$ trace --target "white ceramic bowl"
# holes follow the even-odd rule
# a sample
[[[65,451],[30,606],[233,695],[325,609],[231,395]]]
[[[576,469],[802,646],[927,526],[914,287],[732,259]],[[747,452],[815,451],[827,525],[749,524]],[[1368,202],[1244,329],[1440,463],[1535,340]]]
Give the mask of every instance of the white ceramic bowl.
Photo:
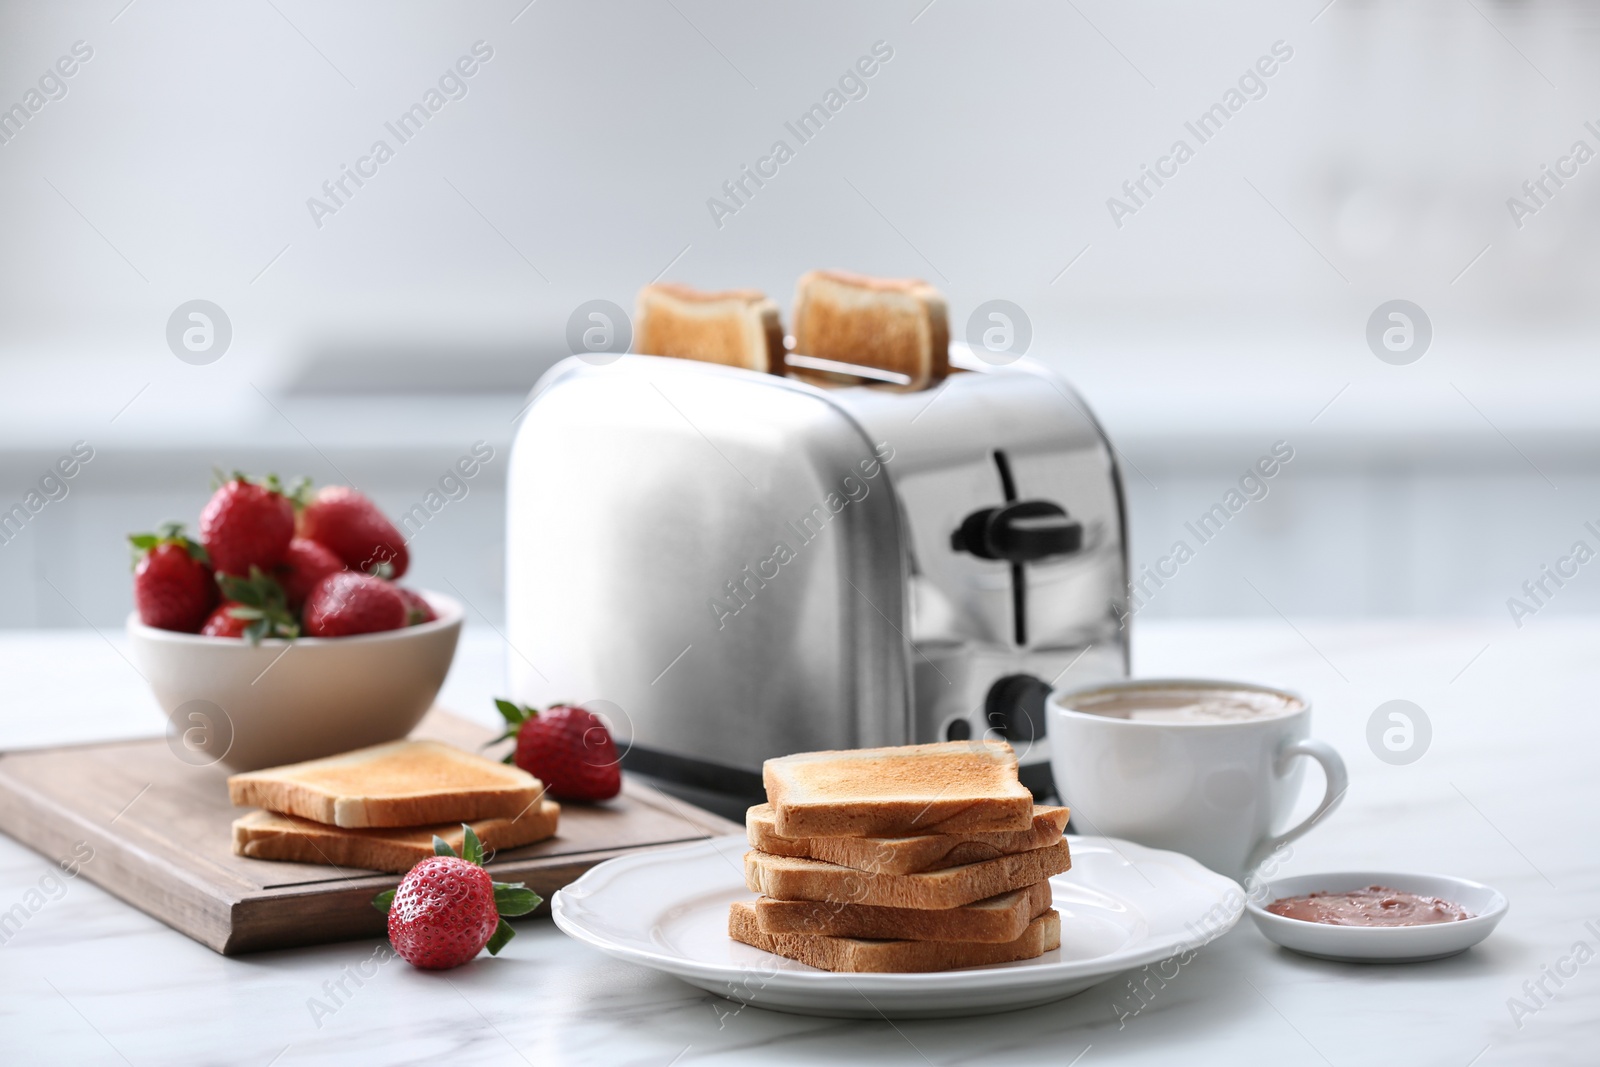
[[[250,770],[325,756],[404,737],[426,713],[449,672],[464,616],[460,603],[437,593],[423,592],[438,618],[431,622],[392,631],[337,638],[266,639],[255,647],[242,640],[173,632],[146,626],[132,613],[126,623],[134,660],[172,724],[168,741],[177,757],[196,766],[220,762],[235,770]]]
[[[1305,955],[1346,962],[1400,963],[1433,960],[1457,954],[1487,938],[1510,907],[1506,896],[1486,885],[1453,876],[1390,872],[1357,871],[1305,875],[1268,882],[1263,902],[1247,901],[1247,911],[1263,934],[1279,945]],[[1265,911],[1266,902],[1317,892],[1346,892],[1375,885],[1442,899],[1462,905],[1473,917],[1453,922],[1401,927],[1363,927],[1331,925],[1288,918]]]

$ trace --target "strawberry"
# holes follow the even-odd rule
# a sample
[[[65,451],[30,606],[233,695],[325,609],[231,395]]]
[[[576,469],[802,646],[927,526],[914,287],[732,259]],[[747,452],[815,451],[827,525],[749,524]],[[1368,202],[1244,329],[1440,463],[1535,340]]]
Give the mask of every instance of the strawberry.
[[[396,588],[406,603],[408,612],[407,625],[415,625],[436,620],[437,616],[429,603],[418,593],[410,589],[396,586]]]
[[[372,576],[351,571],[339,571],[322,578],[308,596],[303,612],[304,629],[307,635],[315,637],[335,637],[399,629],[407,624],[408,611],[405,600],[391,583]]]
[[[291,540],[283,563],[275,569],[274,575],[284,590],[288,605],[292,611],[299,612],[313,587],[325,576],[345,569],[345,564],[331,550],[317,542],[298,537]]]
[[[220,484],[200,514],[200,534],[216,572],[241,576],[248,575],[252,566],[269,572],[284,560],[295,528],[294,506],[275,476],[271,475],[258,484],[236,471],[232,478]]]
[[[326,486],[299,512],[297,530],[300,537],[316,541],[333,551],[348,567],[363,572],[397,580],[405,574],[409,562],[405,540],[399,531],[366,496],[350,486]]]
[[[134,600],[142,623],[152,627],[190,633],[198,631],[217,601],[217,588],[213,580],[206,549],[185,536],[182,524],[169,523],[162,526],[159,533],[128,535],[135,552]]]
[[[557,704],[542,713],[532,708],[496,698],[495,703],[509,727],[500,740],[516,737],[515,753],[505,758],[542,780],[550,794],[560,799],[595,802],[616,796],[621,790],[620,756],[604,723],[587,709],[569,704]]]
[[[266,637],[296,638],[299,634],[300,628],[295,615],[289,608],[283,587],[270,575],[264,574],[259,567],[252,567],[248,579],[226,574],[217,574],[217,581],[227,602],[218,608],[206,625],[205,634],[223,637],[242,637],[254,645]]]
[[[247,629],[250,624],[250,620],[232,614],[233,610],[243,607],[236,601],[224,601],[211,614],[200,631],[202,635],[227,638],[243,638]]]
[[[471,961],[485,946],[493,956],[515,935],[503,916],[525,915],[539,905],[541,898],[522,883],[495,883],[483,866],[482,844],[471,827],[463,823],[463,849],[460,858],[443,838],[433,836],[435,856],[415,864],[396,889],[379,894],[372,904],[387,917],[388,936],[396,952],[419,969],[449,969]]]

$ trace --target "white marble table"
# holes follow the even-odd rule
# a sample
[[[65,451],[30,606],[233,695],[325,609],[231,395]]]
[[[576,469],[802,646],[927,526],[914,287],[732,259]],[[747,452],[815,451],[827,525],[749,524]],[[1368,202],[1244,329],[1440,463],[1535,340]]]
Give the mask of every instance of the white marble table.
[[[923,1022],[848,1022],[742,1009],[665,977],[605,957],[566,938],[546,920],[523,924],[506,953],[440,976],[389,962],[320,1021],[307,1003],[372,954],[377,941],[224,959],[80,879],[64,882],[0,948],[0,1064],[196,1064],[591,1063],[657,1065],[846,1062],[914,1064],[1477,1064],[1592,1064],[1600,1055],[1600,958],[1556,983],[1546,976],[1579,940],[1600,948],[1586,921],[1600,922],[1600,727],[1593,694],[1600,685],[1600,621],[1538,618],[1518,632],[1506,624],[1326,624],[1253,621],[1138,625],[1135,662],[1138,673],[1232,676],[1289,685],[1314,699],[1316,732],[1342,749],[1353,787],[1343,808],[1294,849],[1286,874],[1358,867],[1444,871],[1491,883],[1511,897],[1511,914],[1488,941],[1463,956],[1428,964],[1373,968],[1307,960],[1274,948],[1247,921],[1204,951],[1135,1016],[1126,980],[1114,980],[1056,1005],[987,1018]],[[109,639],[87,631],[0,636],[0,748],[151,733],[162,727],[157,710]],[[1364,725],[1375,706],[1393,697],[1414,700],[1430,715],[1435,733],[1428,754],[1410,766],[1388,766],[1367,750]],[[489,631],[468,640],[442,699],[456,708],[482,712],[501,679],[498,640]],[[55,864],[0,836],[0,912],[29,899]],[[1537,1009],[1514,1021],[1510,998]]]

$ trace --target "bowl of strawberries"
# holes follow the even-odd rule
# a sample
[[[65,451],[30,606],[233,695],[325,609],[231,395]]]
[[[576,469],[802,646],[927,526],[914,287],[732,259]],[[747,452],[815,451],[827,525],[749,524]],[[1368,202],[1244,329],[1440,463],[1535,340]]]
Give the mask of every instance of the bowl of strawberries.
[[[180,758],[197,766],[220,762],[239,771],[317,758],[404,737],[426,713],[449,671],[463,620],[462,606],[450,597],[398,585],[410,565],[405,537],[371,500],[350,486],[327,486],[313,492],[307,479],[287,488],[276,478],[219,474],[215,492],[199,516],[198,537],[191,539],[177,522],[129,538],[134,550],[134,610],[126,623],[134,659],[173,726],[169,739]]]

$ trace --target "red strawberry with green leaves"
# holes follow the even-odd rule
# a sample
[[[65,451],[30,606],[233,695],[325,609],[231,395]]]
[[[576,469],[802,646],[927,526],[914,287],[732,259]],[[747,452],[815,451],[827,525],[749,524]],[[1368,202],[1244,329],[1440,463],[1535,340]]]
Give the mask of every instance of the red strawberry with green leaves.
[[[394,585],[382,579],[353,571],[346,570],[327,575],[312,590],[305,603],[303,617],[305,633],[313,637],[337,637],[399,629],[407,625],[408,611],[406,603]]]
[[[436,856],[418,862],[395,889],[378,894],[372,905],[387,916],[388,937],[397,954],[418,968],[451,969],[473,960],[484,947],[495,956],[516,933],[503,917],[528,914],[543,900],[522,883],[495,883],[482,865],[484,859],[481,842],[471,827],[463,823],[463,851],[459,858],[449,844],[437,835],[432,839]]]
[[[210,615],[199,632],[206,636],[240,639],[245,638],[245,632],[250,624],[250,620],[233,614],[234,610],[244,606],[234,601],[224,601]]]
[[[217,574],[217,583],[226,599],[207,622],[204,632],[211,636],[243,638],[253,645],[268,637],[293,639],[299,636],[300,627],[295,614],[289,606],[283,587],[270,575],[263,573],[259,567],[251,567],[248,579],[226,574]]]
[[[396,588],[406,603],[408,612],[407,626],[415,625],[436,620],[437,616],[428,601],[414,590],[397,586]]]
[[[295,529],[294,504],[274,474],[257,483],[236,471],[231,478],[221,482],[201,513],[199,525],[200,538],[210,555],[213,568],[219,573],[246,576],[254,566],[269,572],[284,561]]]
[[[183,524],[166,523],[157,532],[128,535],[135,552],[134,600],[141,622],[151,627],[189,633],[198,631],[217,602],[218,595],[206,550],[199,544],[185,536]]]
[[[496,698],[495,704],[509,727],[499,740],[516,737],[515,751],[505,759],[539,778],[553,797],[566,800],[597,801],[615,797],[621,790],[620,760],[612,737],[602,720],[584,708],[569,704],[556,704],[544,712]]]
[[[275,569],[274,574],[284,590],[291,611],[299,612],[312,590],[323,577],[346,569],[343,561],[328,548],[315,541],[298,537],[291,540],[283,562]]]
[[[409,561],[405,540],[400,532],[369,498],[351,486],[325,486],[300,511],[297,521],[297,534],[326,546],[353,570],[397,580],[406,573]]]

